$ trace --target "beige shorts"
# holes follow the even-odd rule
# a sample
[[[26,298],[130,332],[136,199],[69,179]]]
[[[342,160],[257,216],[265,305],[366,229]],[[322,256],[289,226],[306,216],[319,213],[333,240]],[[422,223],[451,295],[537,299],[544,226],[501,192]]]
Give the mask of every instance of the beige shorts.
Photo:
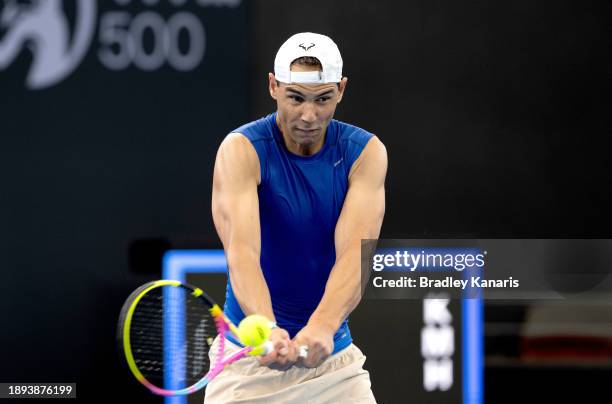
[[[371,388],[369,373],[362,368],[366,358],[355,345],[351,345],[328,358],[318,368],[309,368],[294,366],[284,371],[271,369],[260,365],[257,358],[252,357],[244,358],[228,366],[205,388],[205,404],[254,403],[298,403],[302,404],[337,403],[376,403]],[[229,355],[240,348],[226,339],[225,356]],[[218,339],[215,340],[209,354],[212,363],[215,363],[215,354],[217,350]]]

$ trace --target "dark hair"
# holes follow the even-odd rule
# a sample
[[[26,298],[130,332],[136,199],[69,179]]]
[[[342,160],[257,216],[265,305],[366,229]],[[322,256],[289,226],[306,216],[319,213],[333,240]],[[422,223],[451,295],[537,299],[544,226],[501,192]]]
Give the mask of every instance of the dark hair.
[[[304,56],[299,58],[298,58],[291,62],[290,67],[294,65],[309,66],[314,66],[318,67],[322,70],[322,65],[320,61],[315,57],[309,56]]]

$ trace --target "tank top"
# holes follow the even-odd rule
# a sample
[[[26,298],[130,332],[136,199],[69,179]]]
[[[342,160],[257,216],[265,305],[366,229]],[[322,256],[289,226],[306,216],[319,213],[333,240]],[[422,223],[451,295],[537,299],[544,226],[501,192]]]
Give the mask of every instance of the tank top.
[[[334,236],[335,229],[348,188],[348,177],[351,167],[373,135],[363,129],[332,119],[327,128],[324,144],[318,152],[310,156],[296,155],[287,150],[282,134],[276,122],[276,112],[265,117],[242,126],[231,132],[245,135],[256,150],[259,159],[261,179],[258,189],[261,236],[261,250],[260,263],[271,297],[273,310],[278,326],[287,330],[292,338],[305,326],[322,298],[328,278],[336,259]],[[227,317],[237,325],[244,316],[228,279],[224,312]],[[346,319],[334,335],[334,354],[345,348],[353,341]],[[358,268],[354,276],[361,276]]]

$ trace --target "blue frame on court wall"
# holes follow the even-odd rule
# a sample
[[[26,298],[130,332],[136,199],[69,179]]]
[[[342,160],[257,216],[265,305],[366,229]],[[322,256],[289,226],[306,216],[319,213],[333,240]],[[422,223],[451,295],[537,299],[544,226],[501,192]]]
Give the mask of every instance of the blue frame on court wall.
[[[462,304],[462,356],[463,360],[462,367],[462,388],[463,404],[483,404],[483,371],[484,367],[483,356],[483,306],[482,299],[478,299],[463,299]],[[162,278],[184,282],[188,273],[226,273],[227,265],[223,250],[171,250],[166,253],[163,259]],[[187,396],[165,397],[165,404],[187,404]],[[175,385],[176,380],[170,371],[170,378],[167,382],[168,387]],[[171,341],[176,341],[181,338],[168,338],[164,340]]]

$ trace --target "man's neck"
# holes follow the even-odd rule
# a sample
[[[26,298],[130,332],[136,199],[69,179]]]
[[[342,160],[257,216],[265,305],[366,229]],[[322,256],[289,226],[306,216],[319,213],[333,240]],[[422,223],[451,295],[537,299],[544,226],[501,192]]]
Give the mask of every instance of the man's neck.
[[[288,151],[296,155],[305,157],[314,155],[321,150],[325,142],[327,128],[323,129],[323,134],[319,140],[315,144],[301,145],[294,142],[286,133],[286,129],[284,128],[277,115],[276,118],[276,123],[280,131],[284,141],[284,143]]]

